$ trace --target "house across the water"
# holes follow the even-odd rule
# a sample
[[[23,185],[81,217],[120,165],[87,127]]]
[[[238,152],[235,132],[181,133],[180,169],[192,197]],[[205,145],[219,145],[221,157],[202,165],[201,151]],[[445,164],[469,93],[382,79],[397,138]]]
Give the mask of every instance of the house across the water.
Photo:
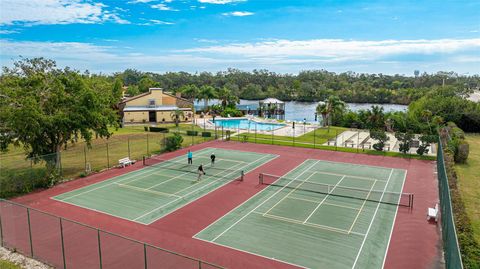
[[[186,99],[182,98],[178,95],[174,95],[168,92],[164,92],[162,88],[150,88],[148,92],[135,96],[127,98],[120,103],[120,112],[123,124],[146,123],[166,123],[175,121],[172,114],[177,110],[183,110],[184,117],[179,120],[184,121],[189,121],[193,116],[192,109],[193,103]]]

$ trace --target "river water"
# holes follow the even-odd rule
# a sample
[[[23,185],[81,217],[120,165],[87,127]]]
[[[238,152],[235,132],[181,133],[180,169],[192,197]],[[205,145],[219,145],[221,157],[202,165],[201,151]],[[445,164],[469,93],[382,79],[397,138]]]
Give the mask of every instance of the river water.
[[[315,122],[315,112],[318,102],[308,102],[286,101],[285,104],[285,119],[292,121],[302,121],[305,119],[309,122]],[[364,110],[370,109],[372,105],[377,105],[383,107],[385,112],[406,111],[408,106],[404,105],[390,104],[382,104],[360,103],[347,103],[347,108],[353,111]],[[251,106],[250,109],[255,110],[258,106],[258,100],[246,100],[240,99],[240,106]],[[201,100],[197,102],[196,101],[195,105],[197,109],[202,109],[204,102]],[[218,100],[215,99],[208,102],[209,105],[218,104]]]

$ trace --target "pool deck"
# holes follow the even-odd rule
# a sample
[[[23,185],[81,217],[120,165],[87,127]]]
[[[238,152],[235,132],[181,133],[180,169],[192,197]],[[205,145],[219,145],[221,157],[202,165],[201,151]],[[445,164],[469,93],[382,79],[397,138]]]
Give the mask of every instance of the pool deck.
[[[284,127],[279,128],[274,130],[274,134],[279,136],[298,137],[310,132],[319,127],[318,125],[307,124],[304,127],[302,123],[296,123],[295,129],[292,122],[286,122]],[[196,120],[197,126],[208,129],[215,129],[215,126],[209,118],[201,118]],[[248,130],[244,129],[239,129],[239,132],[237,128],[225,128],[225,130],[233,130],[237,133],[233,134],[236,135],[249,132]],[[267,120],[263,120],[255,117],[255,121],[259,123],[263,123],[278,124],[278,122]],[[257,133],[262,134],[270,134],[273,132],[269,130],[257,130]],[[229,119],[231,120],[236,119],[246,119],[246,117],[241,117],[237,118],[215,118],[220,120]],[[249,131],[252,132],[252,130]]]

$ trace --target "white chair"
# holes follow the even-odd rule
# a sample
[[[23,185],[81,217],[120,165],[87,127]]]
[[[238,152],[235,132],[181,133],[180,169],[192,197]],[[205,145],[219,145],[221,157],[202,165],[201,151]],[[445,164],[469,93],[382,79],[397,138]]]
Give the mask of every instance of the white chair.
[[[438,219],[439,210],[438,207],[438,203],[437,203],[434,208],[428,208],[427,215],[427,220],[430,220],[432,217],[437,223]]]

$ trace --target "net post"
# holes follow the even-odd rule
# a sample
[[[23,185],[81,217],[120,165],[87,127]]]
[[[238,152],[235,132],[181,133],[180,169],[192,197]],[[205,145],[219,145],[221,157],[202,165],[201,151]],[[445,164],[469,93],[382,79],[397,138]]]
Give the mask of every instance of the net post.
[[[147,250],[146,243],[143,244],[144,260],[144,269],[147,269],[148,265],[147,260]]]
[[[62,253],[63,265],[63,269],[66,269],[66,262],[65,251],[64,240],[63,229],[63,225],[62,218],[59,218],[60,228],[61,243]]]
[[[259,176],[259,184],[262,185],[263,185],[263,173],[260,173]]]
[[[99,268],[101,269],[103,268],[102,261],[102,257],[101,244],[100,233],[100,229],[97,229],[97,235],[98,243],[99,259]]]
[[[146,158],[147,157],[143,156],[142,157],[143,166],[146,166]]]
[[[27,217],[29,233],[29,238],[31,254],[32,259],[34,257],[33,246],[32,236],[31,227],[30,214],[30,210],[31,209],[27,208]]]
[[[245,171],[241,170],[241,174],[240,181],[243,181],[244,179],[244,172]]]

